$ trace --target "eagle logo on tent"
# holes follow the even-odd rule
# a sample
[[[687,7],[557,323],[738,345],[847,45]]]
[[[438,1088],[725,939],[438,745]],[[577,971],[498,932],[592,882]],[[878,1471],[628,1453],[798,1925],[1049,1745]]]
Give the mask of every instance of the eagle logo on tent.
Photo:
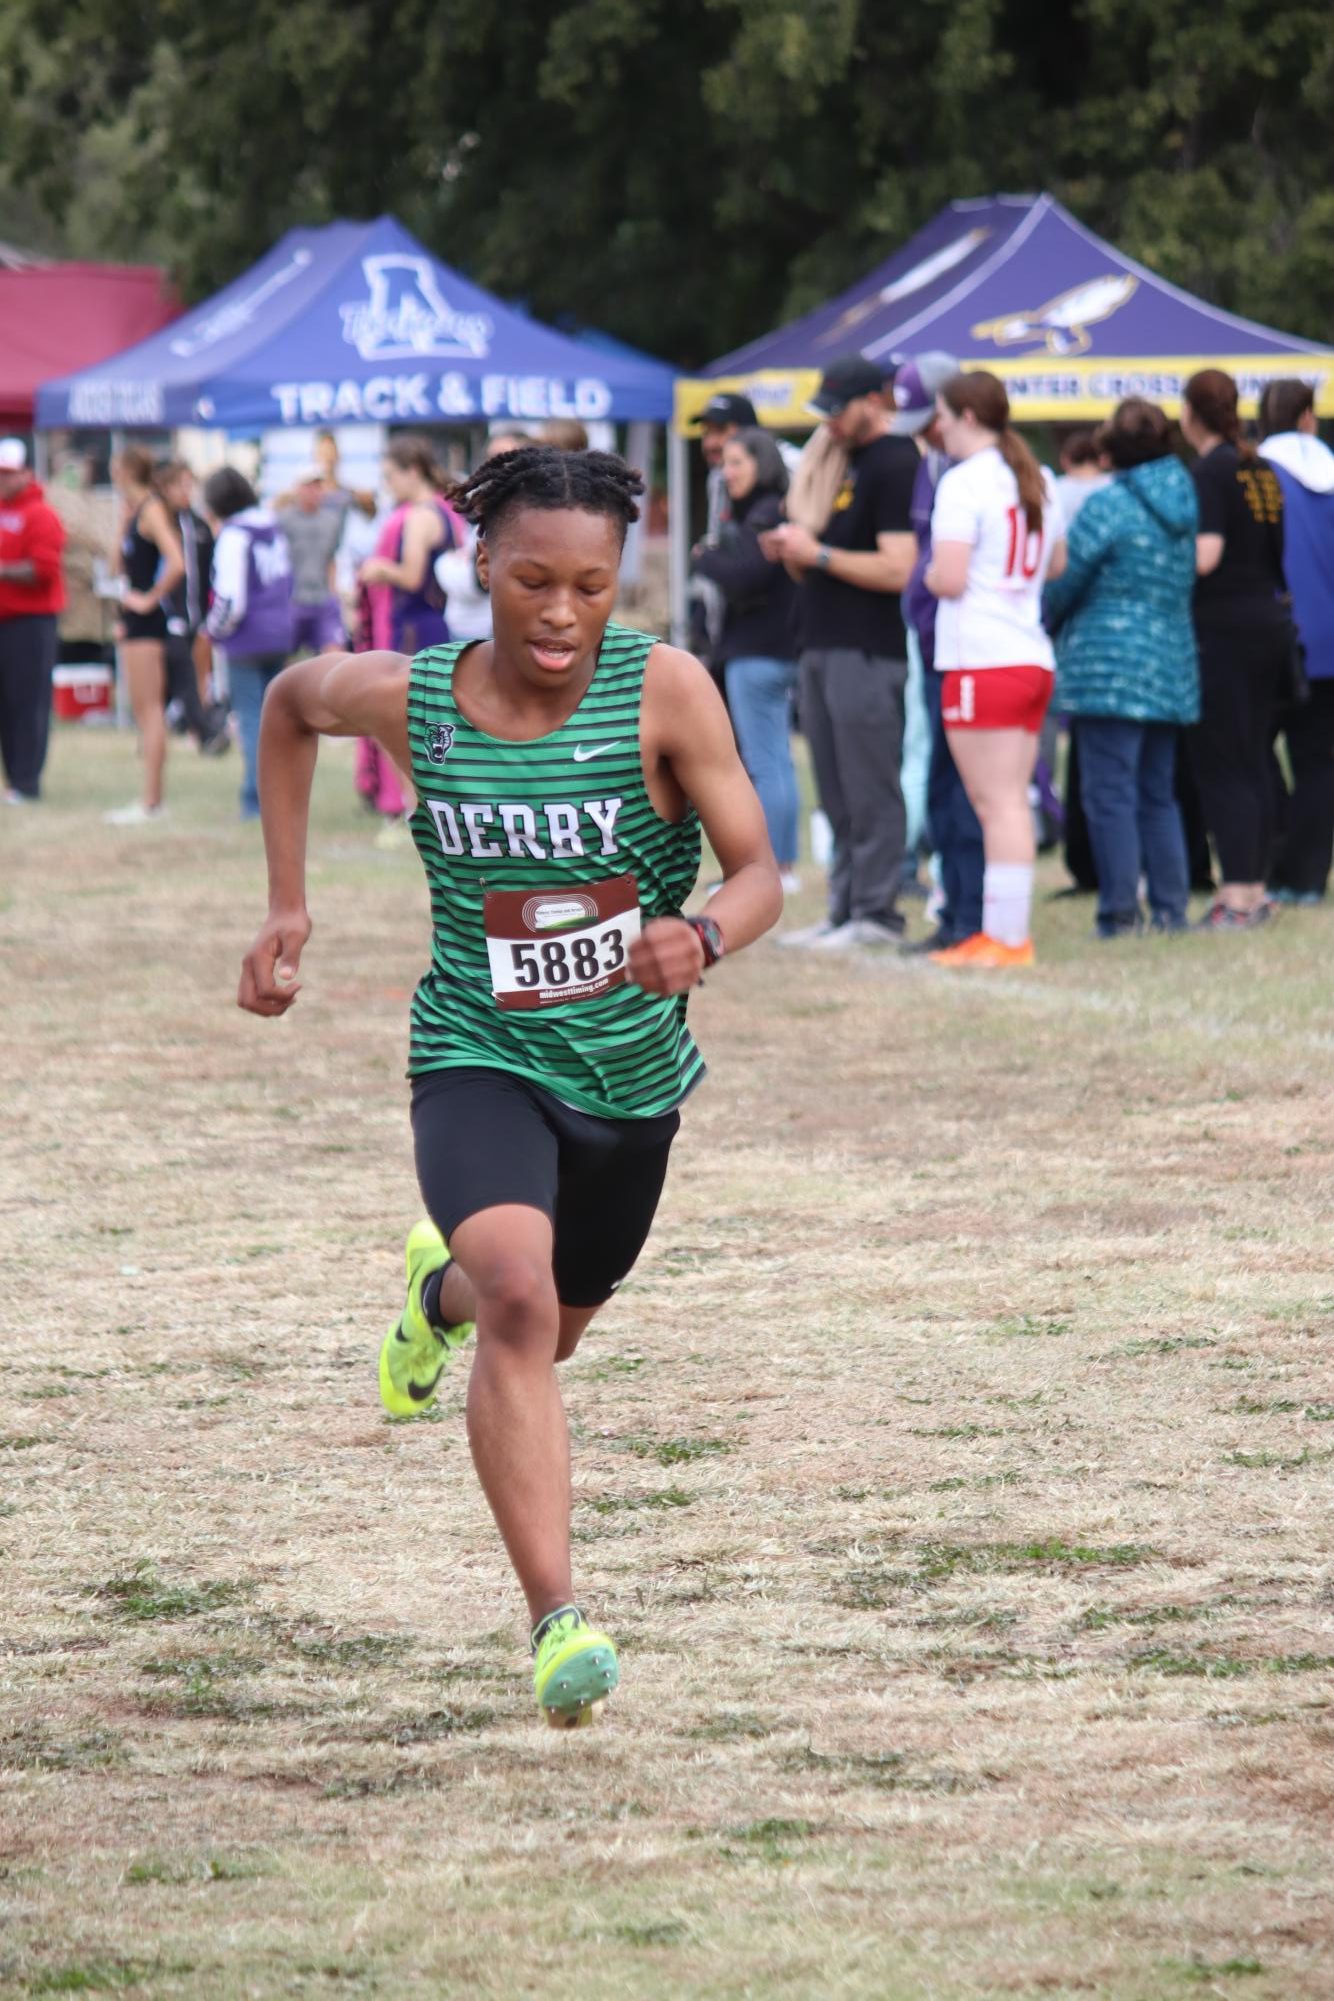
[[[464,313],[453,309],[439,288],[436,271],[429,258],[404,253],[367,256],[361,260],[370,297],[340,305],[344,338],[365,361],[435,358],[487,358],[494,324],[485,313]]]
[[[1000,347],[1037,343],[1044,345],[1049,354],[1062,357],[1086,353],[1093,343],[1088,327],[1105,320],[1126,304],[1138,288],[1139,280],[1132,275],[1108,273],[1066,291],[1035,311],[1012,314],[976,324],[971,329],[973,338],[992,341]]]

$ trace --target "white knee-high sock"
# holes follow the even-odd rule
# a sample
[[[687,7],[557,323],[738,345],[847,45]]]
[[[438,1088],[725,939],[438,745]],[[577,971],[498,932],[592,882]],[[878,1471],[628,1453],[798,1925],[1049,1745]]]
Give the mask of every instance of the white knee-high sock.
[[[987,863],[984,869],[983,900],[983,929],[988,936],[1010,947],[1022,945],[1029,937],[1035,867],[1029,864]]]

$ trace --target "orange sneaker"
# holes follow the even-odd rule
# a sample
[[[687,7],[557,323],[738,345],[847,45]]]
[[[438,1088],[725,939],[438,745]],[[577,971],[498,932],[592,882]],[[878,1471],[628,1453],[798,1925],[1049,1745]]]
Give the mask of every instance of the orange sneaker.
[[[971,968],[991,970],[1030,966],[1036,962],[1031,938],[1016,946],[1008,946],[980,931],[952,947],[928,955],[932,963],[951,968]]]

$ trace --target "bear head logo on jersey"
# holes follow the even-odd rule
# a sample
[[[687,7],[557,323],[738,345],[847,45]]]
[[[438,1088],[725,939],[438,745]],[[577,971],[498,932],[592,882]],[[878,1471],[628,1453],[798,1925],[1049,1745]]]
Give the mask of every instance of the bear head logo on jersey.
[[[428,733],[426,741],[426,752],[428,760],[434,765],[443,765],[453,743],[455,735],[455,725],[447,724],[435,724]]]

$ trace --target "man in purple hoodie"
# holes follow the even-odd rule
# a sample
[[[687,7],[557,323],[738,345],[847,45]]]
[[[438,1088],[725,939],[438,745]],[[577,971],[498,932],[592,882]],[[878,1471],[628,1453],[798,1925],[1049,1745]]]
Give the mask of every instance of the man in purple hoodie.
[[[210,637],[225,650],[230,695],[240,734],[244,763],[240,810],[243,820],[259,817],[257,770],[260,717],[267,687],[284,666],[293,642],[293,580],[289,545],[272,511],[260,505],[251,484],[235,468],[225,467],[211,475],[202,489],[205,508],[216,535],[212,569],[212,599],[206,623]]]
[[[1279,901],[1311,905],[1324,899],[1334,851],[1334,453],[1318,438],[1312,386],[1295,378],[1270,382],[1260,404],[1261,456],[1274,468],[1284,499],[1283,567],[1304,652],[1309,697],[1281,714],[1294,781],[1285,831],[1270,871],[1270,886]]]
[[[911,502],[911,516],[918,543],[918,556],[902,600],[905,619],[916,638],[922,654],[924,690],[931,718],[932,740],[927,795],[928,838],[940,859],[942,903],[936,932],[904,948],[912,953],[933,951],[961,942],[982,928],[983,854],[982,830],[958,774],[941,719],[940,679],[935,669],[935,625],[938,600],[925,587],[925,575],[932,555],[931,521],[936,485],[949,463],[941,450],[936,417],[936,393],[959,369],[955,357],[934,350],[906,360],[895,377],[893,432],[913,437],[922,455]]]

